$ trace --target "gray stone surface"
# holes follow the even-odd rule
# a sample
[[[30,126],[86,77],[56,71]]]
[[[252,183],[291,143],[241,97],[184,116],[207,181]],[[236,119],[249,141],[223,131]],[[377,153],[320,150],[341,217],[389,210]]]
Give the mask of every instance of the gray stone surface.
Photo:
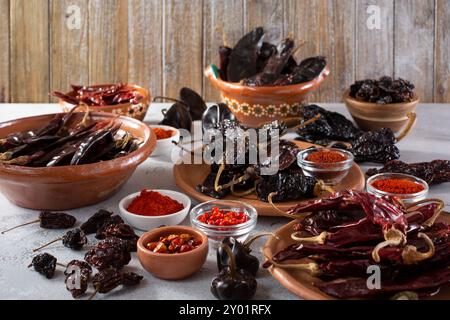
[[[59,231],[42,230],[35,224],[4,235],[0,235],[0,299],[71,299],[70,294],[65,290],[63,271],[59,269],[54,278],[49,280],[26,268],[33,256],[32,249],[61,235]],[[145,279],[140,286],[133,290],[117,290],[105,296],[98,295],[98,299],[186,299],[199,300],[214,299],[209,290],[209,285],[216,272],[215,253],[211,251],[203,268],[198,274],[184,281],[162,281],[145,272],[134,254],[128,269],[144,275]],[[399,144],[404,161],[426,161],[443,158],[450,159],[450,105],[436,105],[424,104],[418,108],[418,123],[410,136]],[[129,194],[147,188],[177,189],[172,176],[172,165],[166,158],[151,158],[141,165],[126,185],[114,196],[108,200],[95,206],[71,211],[81,222],[100,208],[108,209],[117,213],[119,200]],[[37,218],[37,212],[16,207],[0,194],[0,230]],[[46,104],[44,105],[0,105],[0,122],[31,115],[57,112],[61,109],[56,105]],[[298,299],[278,283],[267,271],[263,270],[258,277],[259,290],[256,299]],[[71,251],[58,243],[45,250],[57,257],[59,261],[64,263],[76,258],[82,259],[84,254]],[[260,217],[255,232],[272,231],[287,223],[287,219]],[[450,201],[449,184],[432,187],[430,196]],[[165,105],[153,105],[146,121],[153,122],[159,119],[159,110]],[[341,112],[348,115],[343,105],[328,105],[323,107]],[[259,255],[259,248],[264,244],[261,240],[254,248]],[[90,237],[91,243],[95,243],[95,239]]]

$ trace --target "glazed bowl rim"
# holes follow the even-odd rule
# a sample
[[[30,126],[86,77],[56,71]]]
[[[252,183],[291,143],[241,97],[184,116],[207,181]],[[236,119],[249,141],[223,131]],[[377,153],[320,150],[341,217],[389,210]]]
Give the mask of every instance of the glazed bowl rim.
[[[140,252],[151,257],[154,257],[174,259],[178,257],[184,257],[201,251],[208,247],[208,242],[209,240],[206,234],[200,230],[189,226],[166,226],[164,227],[156,228],[146,232],[139,237],[137,244],[138,252]],[[201,238],[202,242],[198,247],[190,251],[182,253],[171,254],[163,253],[156,253],[149,250],[144,246],[151,241],[146,240],[155,234],[160,233],[165,233],[166,230],[168,235],[174,234],[189,233],[194,233]],[[146,242],[144,245],[144,238]],[[169,231],[173,229],[175,231]]]
[[[171,197],[168,193],[176,194],[177,199],[172,199],[178,201],[181,197],[187,204],[183,209],[177,212],[171,214],[160,216],[145,216],[133,213],[129,211],[124,207],[124,203],[130,199],[134,199],[139,196],[142,191],[136,192],[128,195],[121,199],[118,206],[121,213],[140,219],[147,221],[162,220],[165,218],[169,218],[182,215],[185,213],[188,214],[191,206],[191,200],[188,196],[183,193],[177,191],[165,189],[144,189],[144,190],[157,192],[163,195]]]
[[[126,164],[126,167],[136,166],[145,161],[155,148],[156,144],[156,137],[153,131],[147,125],[140,121],[130,117],[122,116],[118,116],[111,113],[99,112],[91,112],[90,116],[109,119],[117,119],[123,122],[130,122],[135,124],[139,129],[143,131],[143,135],[147,137],[138,149],[127,155],[122,157],[110,160],[88,164],[72,166],[44,167],[32,167],[4,164],[0,163],[0,175],[5,173],[16,176],[28,176],[41,177],[46,175],[51,176],[58,176],[58,173],[65,172],[72,172],[84,177],[88,176],[95,179],[95,174],[82,174],[83,169],[90,172],[93,171],[97,173],[106,171],[111,173],[125,170],[118,164]],[[62,113],[52,113],[15,119],[0,123],[0,128],[9,127],[15,122],[41,118],[50,118]],[[99,170],[99,164],[102,164],[101,168]],[[106,169],[102,167],[107,166]]]

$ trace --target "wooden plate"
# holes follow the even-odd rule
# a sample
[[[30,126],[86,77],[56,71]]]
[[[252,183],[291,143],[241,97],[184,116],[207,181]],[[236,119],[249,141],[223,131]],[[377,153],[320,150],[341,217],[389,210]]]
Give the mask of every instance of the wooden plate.
[[[210,166],[206,164],[182,164],[174,166],[174,175],[175,181],[178,187],[191,197],[201,202],[206,202],[214,199],[197,191],[196,186],[202,183],[209,173],[210,171]],[[363,173],[359,166],[356,163],[350,170],[346,178],[339,184],[333,188],[337,191],[347,189],[363,190],[365,186],[365,178]],[[236,200],[243,201],[255,207],[259,215],[264,216],[277,216],[270,204],[260,201],[255,194],[244,197],[238,197],[231,195],[228,196],[224,199],[231,200]],[[281,210],[286,210],[300,202],[298,201],[291,201],[276,204]],[[303,149],[313,146],[312,144],[294,141],[296,144]]]
[[[299,270],[277,268],[272,266],[268,270],[283,286],[296,295],[304,299],[311,300],[336,300],[338,299],[324,293],[313,285],[313,282],[320,284],[321,280],[315,277],[311,276],[308,272]],[[263,253],[265,257],[271,257],[281,250],[295,243],[291,238],[291,234],[293,233],[293,227],[296,221],[292,221],[275,232],[279,236],[279,240],[272,237],[268,240],[263,248]],[[450,299],[450,285],[442,286],[440,292],[436,295],[430,298],[433,300],[446,300]],[[443,212],[437,221],[450,223],[450,215]]]

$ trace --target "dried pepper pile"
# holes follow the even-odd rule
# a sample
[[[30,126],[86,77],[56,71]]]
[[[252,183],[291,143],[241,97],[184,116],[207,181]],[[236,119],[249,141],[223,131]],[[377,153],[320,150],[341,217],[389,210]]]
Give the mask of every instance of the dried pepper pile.
[[[254,87],[267,86],[283,86],[296,84],[311,81],[320,75],[326,66],[326,61],[324,57],[314,57],[306,59],[298,64],[294,56],[297,50],[293,38],[286,38],[280,44],[275,45],[265,41],[266,33],[262,27],[257,27],[238,41],[234,48],[224,45],[219,48],[219,55],[220,61],[219,74],[222,80],[230,82],[241,82],[245,85]]]
[[[415,86],[409,81],[401,79],[394,79],[388,76],[384,76],[377,80],[373,80],[369,79],[355,82],[350,88],[350,96],[358,100],[368,102],[380,104],[387,104],[409,102],[414,101],[414,92]]]
[[[13,133],[0,140],[0,163],[5,164],[35,167],[51,167],[88,164],[115,159],[126,155],[138,149],[140,141],[127,132],[120,133],[121,125],[114,120],[94,121],[89,121],[89,111],[85,111],[85,116],[76,124],[72,123],[77,107],[66,114],[57,114],[52,121],[43,127],[30,131]]]
[[[340,298],[373,297],[384,297],[407,291],[414,291],[419,297],[426,296],[438,291],[440,287],[450,281],[450,225],[436,221],[444,206],[443,201],[430,199],[406,206],[395,198],[388,197],[378,198],[370,194],[353,191],[343,191],[322,199],[302,203],[288,210],[287,214],[300,219],[293,229],[292,238],[296,243],[282,250],[269,259],[265,266],[274,265],[281,268],[306,270],[318,278],[313,284],[327,294]],[[381,272],[381,289],[371,289],[367,287],[368,266],[378,266]],[[289,260],[299,260],[299,263],[285,263]]]

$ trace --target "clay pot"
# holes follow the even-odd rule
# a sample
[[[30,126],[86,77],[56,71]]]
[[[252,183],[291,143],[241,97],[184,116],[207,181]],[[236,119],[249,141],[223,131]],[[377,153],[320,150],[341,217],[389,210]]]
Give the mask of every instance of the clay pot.
[[[208,237],[202,232],[193,228],[184,226],[169,226],[167,227],[157,228],[142,235],[138,241],[137,246],[138,246],[137,253],[140,262],[145,269],[156,277],[167,280],[178,280],[187,278],[197,272],[204,264],[206,260],[208,252]],[[199,247],[186,253],[170,254],[155,253],[145,248],[148,243],[156,241],[160,238],[174,234],[181,234],[184,233],[189,234],[199,239],[203,242]]]
[[[309,82],[286,86],[252,87],[245,86],[237,83],[226,82],[215,76],[210,65],[205,71],[205,75],[211,82],[214,87],[220,91],[223,102],[226,103],[239,122],[248,127],[252,128],[256,128],[266,123],[278,120],[282,120],[301,116],[301,104],[306,101],[309,95],[313,92],[323,83],[330,72],[328,65],[318,77]]]
[[[147,159],[156,146],[156,136],[150,128],[140,121],[126,117],[120,117],[115,120],[122,123],[121,129],[131,133],[143,142],[139,149],[129,155],[113,160],[78,166],[48,167],[41,167],[37,168],[0,164],[0,190],[10,201],[19,206],[36,210],[65,210],[78,208],[94,204],[103,201],[113,194],[131,177],[137,166]],[[53,119],[55,115],[51,114],[14,120],[0,124],[0,137],[4,137],[11,133],[39,128]],[[108,113],[91,113],[92,120],[100,120],[114,119],[115,115]],[[73,121],[80,121],[84,113],[75,113]]]
[[[140,103],[135,105],[128,103],[121,104],[108,106],[96,106],[90,108],[92,112],[105,112],[130,117],[138,120],[143,121],[150,105],[151,101],[151,95],[148,90],[136,85],[127,85],[141,94],[144,97]],[[76,105],[74,105],[63,100],[59,98],[59,104],[63,107],[64,113],[69,111]],[[74,91],[69,91],[71,92],[65,93],[70,96],[74,96]],[[113,84],[102,84],[100,85],[95,85],[92,87],[104,86]]]
[[[413,101],[409,102],[382,105],[384,104],[371,103],[357,100],[349,96],[349,89],[344,94],[343,98],[350,113],[355,121],[362,130],[369,131],[374,131],[383,128],[389,128],[398,133],[409,121],[408,114],[415,111],[420,99],[416,94]]]

